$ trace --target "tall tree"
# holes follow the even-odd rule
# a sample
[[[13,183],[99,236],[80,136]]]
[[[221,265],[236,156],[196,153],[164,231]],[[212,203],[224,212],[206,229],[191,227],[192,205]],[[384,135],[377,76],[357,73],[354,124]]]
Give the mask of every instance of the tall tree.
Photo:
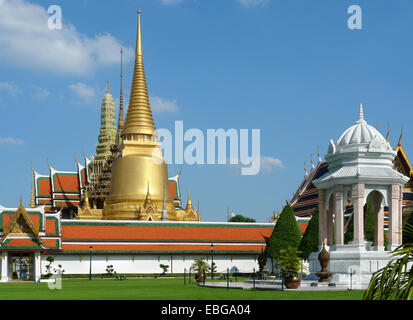
[[[228,220],[228,222],[256,222],[256,220],[248,217],[243,216],[243,215],[238,214]]]
[[[295,218],[292,207],[290,205],[286,205],[283,209],[274,227],[271,237],[268,239],[265,251],[267,257],[271,258],[273,268],[274,266],[274,259],[278,259],[281,250],[290,247],[298,247],[301,240],[301,233]]]
[[[310,253],[318,251],[319,237],[319,210],[317,205],[314,211],[303,236],[297,249],[301,252],[300,257],[307,260],[310,254]]]

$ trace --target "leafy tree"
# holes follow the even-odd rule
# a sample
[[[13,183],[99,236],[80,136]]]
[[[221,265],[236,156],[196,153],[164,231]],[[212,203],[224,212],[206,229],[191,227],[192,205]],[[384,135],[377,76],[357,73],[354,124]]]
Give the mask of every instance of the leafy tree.
[[[408,243],[413,244],[413,233],[410,233],[408,232],[404,229],[402,229],[402,242],[403,244],[407,244]],[[406,223],[407,224],[413,226],[413,212],[412,212]]]
[[[310,254],[314,252],[318,251],[319,237],[319,210],[317,205],[314,211],[303,236],[297,249],[301,252],[300,257],[307,260]]]
[[[215,275],[217,272],[217,267],[215,262],[212,262],[211,267],[211,273],[212,271]]]
[[[295,247],[289,247],[286,249],[281,249],[279,255],[278,262],[281,267],[283,271],[284,278],[288,278],[297,277],[299,274],[301,263],[301,257],[300,259],[301,252]]]
[[[413,245],[410,243],[404,243],[392,251],[393,259],[383,268],[374,273],[371,279],[368,287],[363,296],[363,300],[408,300],[412,299],[413,293],[413,270],[411,266],[413,262]],[[413,237],[413,226],[407,223],[401,231],[410,237]]]
[[[207,262],[203,260],[205,259],[203,258],[196,258],[195,260],[194,258],[194,263],[192,264],[191,269],[195,271],[198,275],[198,273],[202,273],[203,271],[208,272],[209,272],[211,268]]]
[[[117,272],[114,269],[113,265],[108,265],[106,269],[106,273],[107,271],[106,275],[108,276],[112,276]]]
[[[196,258],[195,260],[194,258],[194,263],[192,264],[191,269],[194,270],[195,274],[195,279],[199,282],[203,280],[203,274],[204,272],[207,273],[212,269],[206,261],[204,261],[204,258]]]
[[[163,274],[165,275],[169,268],[169,265],[160,264],[159,267],[163,270]]]
[[[243,216],[243,215],[238,214],[228,220],[228,222],[256,222],[256,220],[248,217]]]
[[[46,276],[49,278],[52,274],[52,268],[51,270],[52,264],[55,260],[53,256],[48,256],[46,260],[50,263],[46,266],[46,270],[47,274]]]
[[[301,240],[301,233],[295,218],[292,207],[290,205],[286,205],[283,209],[274,227],[271,237],[268,239],[265,251],[267,257],[271,258],[273,268],[274,266],[274,259],[278,259],[281,250],[290,247],[298,247]]]

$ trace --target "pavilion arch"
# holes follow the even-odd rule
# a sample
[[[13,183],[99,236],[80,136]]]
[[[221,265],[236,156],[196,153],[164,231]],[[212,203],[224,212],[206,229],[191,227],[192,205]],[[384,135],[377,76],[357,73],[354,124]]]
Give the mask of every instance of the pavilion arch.
[[[384,247],[384,208],[386,201],[386,194],[378,190],[373,190],[367,193],[366,194],[366,209],[367,207],[368,199],[371,198],[372,209],[374,213],[375,220],[374,231],[375,229],[374,243],[376,247]]]

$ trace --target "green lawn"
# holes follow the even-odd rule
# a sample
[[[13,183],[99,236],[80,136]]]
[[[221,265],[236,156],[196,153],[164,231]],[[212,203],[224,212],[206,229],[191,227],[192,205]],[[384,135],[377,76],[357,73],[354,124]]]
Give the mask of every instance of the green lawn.
[[[294,300],[298,299],[323,300],[361,300],[364,291],[327,291],[323,292],[283,291],[227,289],[200,287],[193,283],[185,285],[183,283],[183,279],[130,279],[123,281],[108,279],[110,280],[85,280],[63,279],[61,290],[53,290],[49,289],[47,283],[19,282],[0,283],[0,300],[11,299],[33,299],[37,300],[50,299],[93,299],[97,300],[110,299],[118,299],[125,300],[129,299],[140,300],[199,300],[203,299],[212,300],[252,300],[256,299],[263,300]]]

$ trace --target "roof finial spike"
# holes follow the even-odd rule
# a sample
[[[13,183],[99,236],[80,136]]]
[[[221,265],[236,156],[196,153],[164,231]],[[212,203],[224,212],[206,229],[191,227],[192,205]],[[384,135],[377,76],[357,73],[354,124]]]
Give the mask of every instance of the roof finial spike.
[[[398,145],[401,145],[401,141],[403,134],[403,124],[401,128],[401,133],[399,138]]]
[[[141,27],[140,16],[141,12],[142,11],[138,10],[138,29],[136,50],[136,54],[140,56],[142,56],[142,49],[141,32]]]
[[[106,91],[107,95],[109,92],[109,80],[107,80]]]
[[[363,106],[361,102],[360,105],[359,114],[358,121],[356,122],[360,122],[364,121],[364,119]]]
[[[390,127],[389,122],[388,125],[388,130],[386,136],[386,141],[389,142]]]
[[[322,161],[319,151],[319,146],[317,146],[317,150],[318,162],[321,162]]]

